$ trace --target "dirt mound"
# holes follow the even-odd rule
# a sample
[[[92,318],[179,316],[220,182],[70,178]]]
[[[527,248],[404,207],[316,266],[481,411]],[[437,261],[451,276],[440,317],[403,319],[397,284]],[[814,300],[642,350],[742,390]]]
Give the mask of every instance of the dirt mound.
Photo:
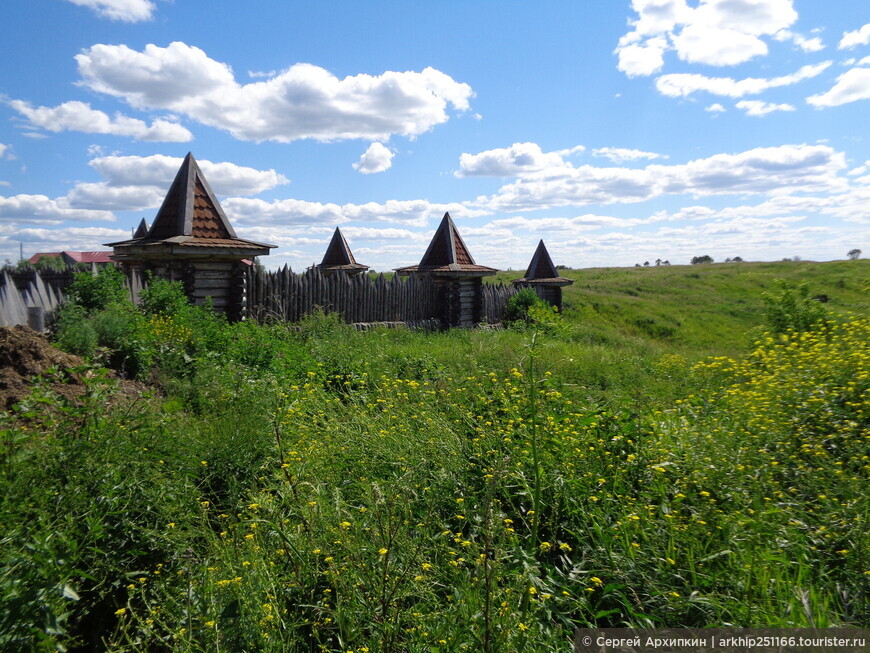
[[[45,336],[25,326],[0,327],[0,410],[7,410],[26,396],[32,390],[32,381],[35,376],[44,374],[51,368],[58,369],[59,375],[51,381],[52,389],[69,398],[81,395],[85,389],[84,381],[77,368],[86,364],[80,357],[65,353],[53,347]],[[139,385],[128,382],[123,382],[122,394],[134,393]]]

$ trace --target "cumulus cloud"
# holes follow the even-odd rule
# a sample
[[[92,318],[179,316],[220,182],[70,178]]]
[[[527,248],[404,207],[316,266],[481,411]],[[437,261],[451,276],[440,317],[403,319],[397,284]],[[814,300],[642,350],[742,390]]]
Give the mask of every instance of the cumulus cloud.
[[[458,203],[433,203],[426,200],[388,200],[381,203],[375,202],[339,205],[331,203],[310,202],[296,199],[282,199],[269,202],[261,199],[229,198],[222,202],[222,206],[231,220],[253,225],[257,224],[272,223],[295,225],[337,225],[352,221],[400,223],[409,226],[425,227],[448,211],[453,218],[476,217],[487,214],[487,210]]]
[[[137,211],[156,208],[160,206],[169,187],[160,188],[153,186],[141,186],[137,185],[123,186],[114,186],[106,182],[96,182],[94,183],[79,183],[68,193],[67,198],[71,206],[78,208],[111,211]]]
[[[806,65],[792,74],[768,79],[762,78],[748,78],[737,80],[727,77],[708,77],[704,75],[691,73],[680,73],[663,75],[656,79],[656,88],[663,94],[670,97],[687,97],[694,93],[702,91],[717,95],[736,98],[745,96],[758,94],[772,88],[788,86],[818,76],[833,64],[829,60],[818,64]]]
[[[0,159],[2,159],[6,157],[7,156],[7,152],[10,152],[10,157],[11,155],[11,148],[10,146],[6,144],[0,143]]]
[[[643,76],[649,76],[661,70],[664,65],[664,54],[669,48],[669,44],[666,38],[653,38],[637,43],[630,43],[618,48],[619,56],[618,69],[630,77]]]
[[[718,103],[714,103],[706,107],[705,111],[714,113],[725,112],[726,108],[722,104]]]
[[[557,206],[640,202],[667,194],[691,194],[696,196],[753,193],[779,194],[796,191],[811,192],[843,189],[845,182],[837,174],[846,167],[844,156],[826,145],[785,145],[780,147],[757,148],[737,154],[721,154],[676,165],[651,164],[641,169],[617,167],[601,168],[586,165],[577,167],[569,166],[526,174],[513,183],[503,186],[494,196],[478,198],[474,205],[504,211],[525,211]]]
[[[769,51],[766,43],[753,34],[743,32],[736,29],[725,29],[700,25],[689,25],[673,37],[674,46],[680,59],[689,63],[697,63],[720,66],[730,66],[743,63],[754,57],[766,55]]]
[[[510,218],[493,220],[490,224],[495,227],[506,228],[511,231],[520,230],[531,232],[544,232],[554,234],[563,235],[603,228],[626,228],[642,224],[645,220],[634,218],[623,218],[593,214],[584,214],[570,218],[559,217],[551,218],[528,218],[519,216]]]
[[[106,156],[93,159],[88,163],[110,184],[116,186],[137,185],[150,185],[168,189],[184,159],[162,155],[144,156]],[[227,162],[214,162],[207,160],[196,160],[215,193],[222,196],[233,195],[253,195],[290,182],[287,178],[273,169],[260,170]]]
[[[271,223],[279,223],[283,225],[324,224],[331,225],[336,225],[349,221],[342,213],[342,207],[336,204],[315,202],[293,199],[285,199],[268,202],[261,199],[232,197],[223,201],[222,206],[231,221],[251,225],[261,225]]]
[[[617,163],[642,159],[648,159],[669,158],[665,155],[633,149],[606,147],[591,150],[594,156],[606,158],[612,162]]]
[[[808,38],[800,34],[787,29],[781,29],[774,36],[775,39],[782,42],[790,40],[796,47],[804,52],[816,52],[824,49],[824,45],[819,37],[812,37]]]
[[[91,210],[71,207],[66,198],[52,199],[44,195],[34,195],[20,194],[10,197],[0,197],[0,220],[7,221],[18,221],[55,224],[65,221],[114,221],[114,216],[111,212],[102,210]]]
[[[349,139],[386,140],[393,134],[415,137],[448,120],[448,107],[461,111],[469,110],[472,88],[431,67],[418,72],[387,71],[377,76],[362,74],[339,79],[328,71],[315,65],[298,63],[263,81],[240,84],[229,65],[209,58],[203,50],[178,41],[164,48],[149,43],[141,53],[123,45],[97,44],[75,56],[83,85],[97,92],[121,98],[134,107],[167,110],[185,115],[203,124],[225,130],[241,140],[290,142],[301,138],[327,141]]]
[[[464,203],[455,202],[447,203],[433,203],[426,200],[388,200],[382,203],[347,204],[342,207],[349,220],[400,223],[419,226],[428,226],[432,221],[440,220],[445,212],[449,212],[454,219],[472,218],[486,215],[487,211],[477,208],[473,208]]]
[[[481,152],[477,154],[464,153],[460,155],[460,169],[454,173],[459,177],[485,176],[498,177],[516,176],[520,174],[566,165],[562,157],[584,149],[582,146],[556,152],[544,153],[538,144],[527,142],[525,143],[515,143],[507,148],[498,148]]]
[[[811,96],[806,99],[808,103],[818,108],[822,108],[838,106],[856,101],[870,99],[870,68],[856,67],[844,73],[838,77],[833,87],[824,93]]]
[[[791,0],[700,0],[696,7],[690,7],[685,0],[632,0],[632,6],[638,17],[630,22],[633,29],[621,38],[615,51],[619,58],[618,68],[629,76],[650,75],[662,70],[665,52],[673,50],[681,61],[718,66],[735,65],[766,54],[769,49],[761,37],[774,34],[791,26],[798,17]]]
[[[168,120],[155,120],[150,126],[143,121],[117,113],[112,117],[101,111],[91,108],[90,104],[78,101],[69,101],[55,107],[34,107],[27,102],[19,100],[12,100],[7,103],[28,120],[28,127],[44,129],[51,132],[72,131],[95,134],[107,134],[132,137],[141,141],[164,142],[187,142],[193,139],[191,132],[181,125]]]
[[[79,208],[110,210],[140,210],[159,207],[182,162],[181,158],[162,155],[140,156],[121,156],[113,155],[94,158],[89,163],[105,180],[92,183],[79,182],[68,194],[70,205]],[[202,159],[199,164],[209,184],[217,195],[224,197],[234,195],[254,195],[287,183],[288,179],[273,169],[260,170],[227,162],[213,162]]]
[[[867,23],[857,30],[846,32],[844,32],[838,46],[839,49],[849,49],[870,43],[870,23]]]
[[[376,142],[371,144],[367,150],[362,154],[359,161],[353,164],[353,168],[363,174],[370,174],[382,172],[388,170],[391,166],[394,152],[381,143]]]
[[[819,51],[826,48],[819,37],[814,37],[806,38],[798,34],[796,34],[793,39],[795,45],[804,52],[810,53]]]
[[[744,100],[736,103],[736,108],[744,111],[747,116],[760,117],[774,112],[785,111],[794,111],[795,107],[786,103],[780,104],[770,103],[758,100]]]
[[[155,9],[154,4],[148,0],[67,0],[76,5],[86,7],[95,11],[99,16],[114,20],[125,22],[140,22],[150,20]]]
[[[411,231],[406,229],[390,228],[358,227],[349,226],[342,228],[342,232],[345,237],[352,240],[365,241],[380,241],[385,240],[389,241],[393,240],[398,241],[421,241],[428,237],[426,234]]]

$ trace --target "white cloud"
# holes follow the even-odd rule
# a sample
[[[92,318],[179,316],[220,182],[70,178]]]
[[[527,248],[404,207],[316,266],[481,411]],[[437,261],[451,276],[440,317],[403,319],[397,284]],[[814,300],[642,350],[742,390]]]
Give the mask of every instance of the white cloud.
[[[306,201],[294,199],[285,199],[268,202],[260,199],[228,198],[222,202],[222,206],[231,220],[250,225],[259,225],[271,223],[293,225],[337,225],[352,221],[359,222],[377,222],[400,223],[408,226],[427,227],[433,221],[442,217],[448,210],[453,218],[475,217],[487,214],[486,210],[472,208],[460,203],[432,203],[426,200],[388,200],[382,203],[349,204],[341,205]]]
[[[804,52],[808,53],[821,51],[825,47],[820,38],[816,37],[806,38],[798,34],[795,35],[793,40],[794,44]]]
[[[870,23],[867,23],[857,30],[854,31],[844,32],[838,46],[839,49],[849,49],[870,43]]]
[[[746,115],[756,117],[763,116],[773,112],[784,111],[794,111],[795,107],[788,104],[780,104],[770,103],[758,100],[743,100],[736,103],[736,108],[745,111]]]
[[[71,3],[94,10],[99,16],[125,22],[140,22],[150,20],[155,7],[153,3],[148,0],[67,0]]]
[[[634,43],[616,48],[619,54],[618,69],[630,77],[651,75],[661,70],[664,65],[664,54],[670,46],[666,38],[653,38],[639,43]]]
[[[141,141],[164,142],[187,142],[193,139],[191,132],[175,122],[164,120],[155,120],[150,126],[143,121],[117,113],[113,118],[101,111],[91,108],[90,104],[78,101],[70,101],[53,108],[44,106],[34,107],[27,102],[19,100],[10,100],[9,105],[27,119],[29,127],[41,128],[51,132],[72,131],[95,134],[107,134],[132,137]]]
[[[752,58],[768,54],[768,46],[755,35],[732,29],[713,28],[701,25],[689,25],[672,38],[675,48],[680,59],[689,63],[697,63],[720,66],[731,66],[746,62]]]
[[[688,73],[680,73],[663,75],[656,79],[656,88],[663,94],[670,97],[687,97],[696,92],[703,91],[716,95],[736,98],[760,93],[772,88],[788,86],[819,75],[833,64],[829,61],[816,64],[803,66],[793,74],[766,79],[762,78],[747,78],[740,80],[724,77],[708,77],[700,74]]]
[[[514,182],[501,187],[494,196],[478,198],[473,205],[499,211],[525,211],[557,206],[640,202],[668,194],[691,194],[696,196],[753,193],[779,194],[796,191],[813,192],[843,189],[845,182],[837,174],[846,167],[844,156],[825,145],[786,145],[777,147],[759,148],[736,154],[721,154],[676,165],[651,164],[640,170],[618,167],[600,168],[586,165],[577,167],[566,166],[526,174]]]
[[[727,111],[723,105],[719,103],[714,103],[705,108],[705,111],[710,112],[716,113],[723,112]]]
[[[30,222],[59,223],[63,221],[111,221],[115,219],[112,213],[108,211],[72,208],[66,198],[51,199],[44,195],[32,195],[21,194],[11,197],[0,197],[0,220],[8,220]]]
[[[269,202],[261,199],[232,197],[223,201],[222,206],[231,221],[253,226],[274,223],[285,225],[296,225],[317,224],[336,225],[349,221],[342,213],[342,208],[338,205],[292,199],[286,199]]]
[[[606,158],[612,162],[617,163],[642,159],[649,159],[668,158],[666,155],[634,149],[607,147],[592,149],[592,154],[595,156]]]
[[[9,157],[11,157],[11,146],[1,143],[0,144],[0,159],[4,159],[7,155],[6,153],[9,152]]]
[[[856,101],[870,99],[870,68],[853,68],[838,77],[833,87],[824,93],[811,96],[806,99],[808,103],[818,108],[838,106]]]
[[[164,194],[175,177],[182,162],[182,158],[159,155],[144,156],[108,156],[92,159],[89,163],[106,181],[110,186],[154,186],[163,189]],[[227,162],[214,162],[207,160],[196,160],[215,193],[220,196],[239,195],[253,195],[289,183],[288,178],[272,169],[260,170]]]
[[[494,220],[490,224],[495,227],[506,228],[511,232],[515,230],[521,230],[529,232],[543,232],[563,235],[603,228],[627,228],[642,224],[644,220],[633,218],[622,218],[592,214],[585,214],[571,218],[536,218],[516,217]]]
[[[382,172],[388,170],[391,166],[394,152],[381,143],[376,142],[371,144],[365,152],[361,156],[359,161],[353,164],[353,168],[363,174],[370,174]]]
[[[101,244],[130,238],[130,231],[126,229],[115,229],[99,227],[69,227],[53,229],[26,227],[21,228],[16,225],[10,225],[11,229],[5,230],[0,235],[0,249],[11,259],[18,259],[19,243],[24,243],[25,258],[36,252],[71,250],[69,251],[88,251],[105,249]]]
[[[433,221],[441,218],[445,212],[449,212],[454,219],[470,218],[485,215],[487,211],[477,208],[472,208],[462,203],[434,203],[422,200],[388,200],[382,203],[371,202],[364,204],[347,204],[342,207],[343,214],[350,220],[365,222],[384,222],[405,224],[411,226],[426,227]]]
[[[106,182],[79,183],[68,193],[67,198],[71,206],[78,208],[112,211],[139,211],[147,209],[155,209],[161,205],[168,188],[160,188],[153,186],[113,186]]]
[[[538,144],[526,142],[527,143],[515,143],[507,148],[500,148],[484,151],[477,154],[461,153],[460,158],[460,169],[454,174],[459,177],[486,176],[500,177],[515,176],[520,174],[567,165],[562,157],[586,149],[581,146],[557,152],[544,153]]]
[[[696,7],[690,7],[685,0],[632,0],[632,7],[639,17],[629,22],[634,29],[621,37],[615,52],[619,58],[618,68],[629,76],[648,75],[658,72],[662,68],[665,53],[672,49],[682,61],[719,66],[739,64],[768,53],[767,45],[760,37],[774,34],[792,25],[798,17],[791,0],[700,0]]]
[[[69,205],[79,208],[119,211],[159,208],[182,162],[181,158],[158,155],[144,157],[112,155],[94,158],[88,163],[103,177],[104,181],[90,183],[80,182],[68,194]],[[254,195],[287,183],[287,178],[273,170],[259,170],[226,162],[214,162],[204,160],[197,161],[214,192],[219,196]]]
[[[773,37],[778,41],[786,41],[791,40],[795,46],[804,52],[816,52],[821,50],[825,47],[820,37],[812,37],[808,38],[802,35],[787,29],[781,29]]]
[[[425,234],[411,231],[406,229],[362,227],[347,226],[342,228],[342,234],[348,239],[358,241],[381,241],[383,240],[412,241],[420,242],[429,237]]]
[[[415,137],[448,120],[448,106],[460,111],[468,111],[472,88],[433,68],[426,68],[420,72],[385,72],[378,76],[362,74],[339,79],[323,68],[309,64],[296,64],[267,80],[243,84],[237,82],[229,65],[211,59],[201,49],[174,41],[165,49],[149,43],[141,53],[122,45],[97,44],[76,56],[83,85],[95,91],[121,98],[136,108],[164,109],[186,115],[203,124],[227,131],[240,140],[291,142],[300,138],[326,141],[348,139],[386,140],[393,134]]]
[[[586,147],[582,145],[577,145],[572,147],[555,151],[553,152],[561,157],[566,157],[581,153],[585,151]]]

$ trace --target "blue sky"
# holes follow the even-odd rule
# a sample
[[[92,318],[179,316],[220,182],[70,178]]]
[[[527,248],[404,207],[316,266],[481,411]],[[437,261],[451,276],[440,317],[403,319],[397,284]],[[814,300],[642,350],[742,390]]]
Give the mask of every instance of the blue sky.
[[[363,2],[132,0],[6,0],[0,14],[0,261],[43,251],[99,249],[102,243],[123,239],[142,217],[152,220],[183,156],[192,150],[240,237],[279,245],[263,263],[301,269],[321,259],[335,226],[340,226],[358,260],[380,271],[418,262],[443,212],[449,210],[478,264],[522,270],[543,237],[555,262],[573,267],[624,266],[659,259],[685,264],[695,255],[753,260],[844,258],[855,247],[870,255],[870,5],[864,0],[646,0]]]

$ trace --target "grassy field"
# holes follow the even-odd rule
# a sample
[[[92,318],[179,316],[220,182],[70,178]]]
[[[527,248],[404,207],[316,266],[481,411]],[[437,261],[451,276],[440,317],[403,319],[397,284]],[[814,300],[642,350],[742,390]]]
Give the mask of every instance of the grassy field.
[[[120,303],[110,280],[82,288],[58,324],[57,341],[66,349],[136,375],[154,389],[132,403],[117,398],[117,382],[96,368],[80,376],[88,391],[75,402],[36,382],[33,395],[4,417],[0,511],[0,647],[11,650],[216,651],[568,651],[575,626],[868,626],[867,474],[870,463],[870,263],[754,263],[563,271],[576,283],[565,291],[565,311],[517,329],[429,333],[400,330],[351,331],[333,316],[313,315],[296,330],[280,325],[229,324],[180,302],[176,289],[157,285],[141,310]]]

